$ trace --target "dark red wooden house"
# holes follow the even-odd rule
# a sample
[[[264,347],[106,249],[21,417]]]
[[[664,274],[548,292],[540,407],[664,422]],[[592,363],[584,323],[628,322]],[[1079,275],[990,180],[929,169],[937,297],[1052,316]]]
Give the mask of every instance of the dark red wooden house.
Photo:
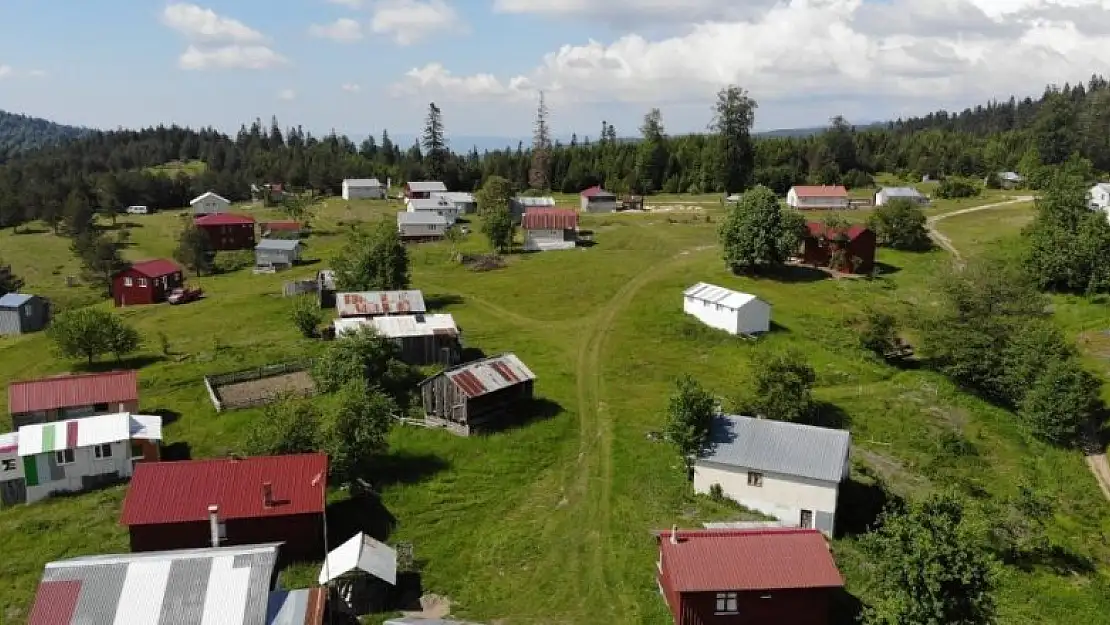
[[[672,530],[656,532],[659,544],[659,558],[656,565],[657,582],[677,625],[829,625],[833,596],[845,586],[824,537],[818,530],[795,528],[762,528],[738,530]]]
[[[282,554],[294,560],[324,558],[323,529],[324,500],[328,465],[326,454],[293,455],[147,463],[137,465],[124,501],[120,524],[128,527],[131,551],[137,552],[210,547],[215,533],[221,546],[283,542]]]
[[[164,302],[171,291],[185,284],[183,269],[173,261],[162,259],[155,259],[135,263],[114,275],[112,281],[112,295],[116,306],[123,306],[153,304]]]
[[[874,266],[877,241],[875,233],[864,225],[856,224],[844,229],[831,229],[819,222],[807,223],[808,233],[803,242],[803,261],[807,264],[827,267],[845,273],[867,274],[871,272]]]
[[[255,229],[255,221],[252,217],[227,213],[216,213],[199,216],[194,220],[194,224],[208,235],[214,250],[223,251],[253,249],[256,244]]]

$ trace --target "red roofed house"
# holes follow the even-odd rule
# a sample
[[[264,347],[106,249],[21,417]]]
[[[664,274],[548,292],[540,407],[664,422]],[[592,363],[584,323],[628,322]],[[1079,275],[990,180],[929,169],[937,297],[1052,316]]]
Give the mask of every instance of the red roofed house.
[[[794,186],[787,193],[787,204],[791,207],[798,210],[821,209],[849,209],[849,200],[846,188],[841,185],[819,186]]]
[[[113,372],[66,375],[10,383],[8,390],[8,407],[15,430],[26,425],[114,413],[139,413],[139,397],[136,371],[113,371]]]
[[[116,306],[152,304],[164,302],[171,291],[185,284],[183,269],[173,261],[162,259],[138,262],[114,275],[111,290]]]
[[[677,625],[743,624],[748,625],[827,625],[830,621],[830,612],[833,596],[844,584],[824,536],[818,530],[794,528],[761,528],[741,530],[674,530],[657,532],[659,547],[656,578],[660,589]]]
[[[420,383],[426,423],[436,427],[443,427],[456,434],[467,436],[473,432],[488,432],[496,429],[513,419],[513,410],[523,400],[532,398],[535,375],[515,354],[507,354],[462,364],[440,372]]]
[[[609,191],[606,191],[599,186],[594,186],[584,190],[580,193],[581,211],[591,213],[607,213],[614,212],[617,208],[617,196]]]
[[[255,236],[255,220],[248,216],[239,215],[228,213],[215,213],[196,217],[194,221],[195,226],[207,234],[212,244],[212,249],[219,251],[226,251],[246,249],[253,249],[256,243]]]
[[[868,274],[873,270],[877,243],[875,232],[858,223],[842,230],[833,230],[818,222],[807,223],[808,234],[803,241],[803,262],[815,266],[825,266],[844,273]]]
[[[286,236],[292,238],[299,238],[304,228],[300,222],[288,220],[282,221],[264,222],[260,224],[261,235],[265,238],[277,238],[282,236]]]
[[[124,503],[120,523],[129,529],[131,551],[137,552],[208,547],[212,545],[212,530],[217,530],[221,546],[284,542],[282,553],[293,559],[323,559],[325,552],[322,538],[325,488],[328,465],[326,454],[293,455],[147,463],[137,464]]]
[[[541,251],[571,249],[576,248],[578,223],[579,216],[577,211],[568,209],[548,208],[530,208],[524,213],[521,223],[521,227],[524,232],[524,249],[530,251]]]

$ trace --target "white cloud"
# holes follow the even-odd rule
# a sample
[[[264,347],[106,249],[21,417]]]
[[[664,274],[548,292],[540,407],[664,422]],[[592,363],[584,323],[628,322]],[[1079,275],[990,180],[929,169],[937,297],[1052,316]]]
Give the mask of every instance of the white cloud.
[[[433,34],[451,30],[460,31],[466,28],[454,8],[442,0],[380,0],[375,4],[370,29],[377,34],[389,36],[398,44],[403,46],[412,44],[422,40]]]
[[[324,25],[312,24],[309,28],[309,34],[315,37],[330,39],[339,42],[351,42],[359,40],[363,38],[362,26],[358,21],[350,18],[339,18],[334,22]]]
[[[260,32],[235,19],[221,16],[213,11],[194,4],[182,3],[174,3],[166,6],[161,19],[165,25],[183,34],[191,40],[195,41],[249,44],[262,42],[266,39]]]
[[[13,68],[9,65],[4,64],[0,64],[0,79],[10,76],[13,72]]]
[[[581,18],[605,21],[615,25],[634,23],[668,23],[675,19],[687,22],[716,19],[734,19],[748,16],[773,5],[776,0],[748,0],[744,2],[732,0],[494,0],[493,9],[497,13],[516,14],[531,14],[563,18]]]
[[[360,85],[353,83],[345,83],[340,87],[343,91],[351,93],[357,93],[361,91]]]
[[[39,78],[46,77],[48,73],[44,70],[38,69],[33,69],[28,71],[28,76],[34,78]]]
[[[191,44],[179,58],[179,68],[187,70],[222,69],[265,69],[286,64],[287,60],[275,51],[265,46],[249,45],[232,45],[202,49]]]
[[[678,36],[651,38],[631,33],[607,43],[567,44],[544,56],[533,70],[522,75],[499,78],[489,74],[456,76],[438,63],[409,71],[391,90],[395,95],[417,95],[460,99],[513,100],[542,87],[554,104],[622,101],[642,105],[705,101],[724,84],[739,83],[761,102],[808,100],[821,110],[832,100],[870,102],[878,97],[912,100],[924,110],[936,103],[961,101],[971,105],[985,98],[1039,92],[1045,84],[1082,80],[1094,73],[1110,74],[1110,34],[1097,34],[1087,22],[1105,18],[1108,0],[894,0],[882,4],[853,0],[788,0],[745,18],[706,20],[675,18],[674,26],[687,26]],[[589,15],[599,4],[667,8],[654,0],[612,0],[606,4],[573,0],[498,0],[496,7],[503,10]],[[707,11],[725,2],[694,0],[681,6]],[[1083,19],[1061,11],[1061,7],[1089,18]]]
[[[291,101],[295,99],[297,94],[293,89],[284,89],[279,92],[278,97],[280,100],[287,101]]]
[[[338,5],[345,6],[352,9],[358,9],[362,7],[364,3],[363,0],[327,0],[329,3]]]

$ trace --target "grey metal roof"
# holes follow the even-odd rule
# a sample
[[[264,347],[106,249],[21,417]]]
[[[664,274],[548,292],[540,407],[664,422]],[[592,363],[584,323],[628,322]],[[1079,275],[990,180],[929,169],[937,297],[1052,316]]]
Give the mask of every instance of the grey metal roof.
[[[311,623],[319,623],[323,613],[324,589],[320,588],[313,589],[281,590],[271,592],[268,599],[268,607],[266,621],[266,625],[307,625]]]
[[[685,290],[683,296],[719,305],[734,310],[738,310],[753,301],[760,299],[752,294],[743,293],[703,282],[699,282]]]
[[[709,462],[768,472],[834,482],[840,481],[850,448],[850,435],[848,431],[743,416],[723,415],[715,418],[711,430],[711,448],[699,458]]]
[[[433,194],[433,197],[440,197],[446,199],[451,202],[460,203],[475,203],[476,199],[472,193],[464,192],[439,192]]]
[[[447,189],[444,183],[439,181],[416,181],[414,182],[409,182],[408,185],[409,190],[415,192],[446,192]]]
[[[538,197],[528,196],[518,196],[511,199],[523,207],[552,207],[556,206],[556,202],[554,198],[550,196],[542,196]]]
[[[436,213],[428,211],[420,211],[412,212],[404,211],[397,214],[398,225],[441,225],[445,226],[449,223],[446,218]]]
[[[883,192],[889,197],[899,197],[916,198],[922,196],[921,192],[912,187],[883,187],[879,190]]]
[[[28,294],[8,293],[0,297],[0,308],[16,308],[21,306],[35,296]]]
[[[346,179],[342,182],[349,187],[380,187],[384,185],[376,178],[369,178],[367,179]]]
[[[407,203],[411,211],[434,211],[448,209],[454,210],[455,206],[453,201],[439,195],[428,198],[409,199]]]
[[[270,592],[280,542],[260,545],[83,557],[47,563],[32,612],[50,613],[49,621],[61,624],[106,625],[125,622],[164,625],[216,622],[249,625],[266,625]],[[57,607],[62,600],[74,601],[72,614],[60,614]]]
[[[1019,182],[1023,180],[1022,176],[1014,172],[1010,171],[1009,171],[999,173],[999,178],[1006,181]]]
[[[294,239],[261,239],[254,249],[259,250],[267,250],[290,251],[294,251],[302,244],[300,240]]]

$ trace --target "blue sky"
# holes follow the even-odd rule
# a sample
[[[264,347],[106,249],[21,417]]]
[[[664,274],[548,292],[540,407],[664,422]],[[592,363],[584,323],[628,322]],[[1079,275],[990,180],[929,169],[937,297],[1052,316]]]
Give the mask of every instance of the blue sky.
[[[76,1],[45,11],[42,0],[0,1],[0,109],[102,128],[170,123],[234,130],[242,123],[276,114],[283,125],[301,124],[315,132],[417,134],[429,100],[441,104],[450,135],[527,137],[539,89],[547,95],[556,134],[595,135],[602,119],[612,121],[622,134],[632,134],[646,110],[658,106],[670,132],[700,131],[708,124],[713,92],[731,81],[744,86],[759,103],[756,129],[818,125],[837,113],[859,122],[978,103],[988,98],[1040,93],[1046,83],[1082,80],[1094,73],[1110,73],[1110,19],[1098,0],[746,0],[399,0],[211,0],[194,4],[127,0]]]

